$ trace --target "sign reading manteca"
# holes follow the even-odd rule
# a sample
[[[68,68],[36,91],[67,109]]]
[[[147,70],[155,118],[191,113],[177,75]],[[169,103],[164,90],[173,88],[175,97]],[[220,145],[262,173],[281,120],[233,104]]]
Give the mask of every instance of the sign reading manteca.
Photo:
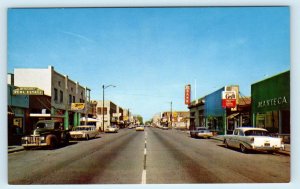
[[[44,95],[44,91],[36,87],[17,87],[17,88],[13,90],[13,95]]]

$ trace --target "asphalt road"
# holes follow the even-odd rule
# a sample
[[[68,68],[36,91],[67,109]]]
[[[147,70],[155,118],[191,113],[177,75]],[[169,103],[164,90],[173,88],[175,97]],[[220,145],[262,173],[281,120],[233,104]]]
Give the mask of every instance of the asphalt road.
[[[185,132],[174,130],[162,130],[155,128],[146,128],[145,132],[141,131],[138,132],[133,129],[125,129],[121,130],[116,134],[101,134],[101,137],[87,141],[72,142],[71,145],[66,146],[53,150],[47,150],[39,149],[14,153],[8,155],[8,180],[9,184],[161,184],[192,183],[280,183],[290,182],[290,157],[278,154],[257,153],[245,154],[233,149],[224,148],[222,142],[210,139],[198,139],[190,138]]]

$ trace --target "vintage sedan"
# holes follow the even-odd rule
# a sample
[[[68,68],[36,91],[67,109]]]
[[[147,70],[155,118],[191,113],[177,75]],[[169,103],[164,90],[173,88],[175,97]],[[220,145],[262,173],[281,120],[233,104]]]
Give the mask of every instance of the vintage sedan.
[[[223,143],[224,143],[226,147],[231,147],[238,148],[242,151],[241,152],[245,153],[251,150],[264,151],[268,151],[266,152],[272,153],[279,150],[284,148],[284,144],[282,140],[282,138],[275,137],[271,137],[266,129],[261,128],[245,127],[241,127],[234,130],[232,135],[225,135],[224,138]]]
[[[85,139],[89,140],[91,138],[96,138],[99,133],[96,128],[95,126],[83,125],[82,126],[78,126],[74,127],[70,133],[72,139]]]
[[[144,131],[144,126],[140,125],[136,127],[136,131]]]
[[[107,127],[104,132],[107,133],[118,133],[119,129],[116,125],[112,125],[112,126]]]
[[[199,127],[195,128],[196,129],[190,131],[190,136],[193,138],[210,138],[214,135],[213,134],[208,128],[204,127]]]

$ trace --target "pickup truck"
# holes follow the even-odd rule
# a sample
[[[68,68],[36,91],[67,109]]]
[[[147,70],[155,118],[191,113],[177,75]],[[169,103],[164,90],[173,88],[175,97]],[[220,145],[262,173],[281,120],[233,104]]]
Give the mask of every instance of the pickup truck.
[[[22,137],[22,145],[26,150],[35,147],[48,147],[52,149],[56,148],[58,145],[63,144],[68,144],[70,138],[70,134],[68,130],[64,130],[62,123],[54,120],[41,120],[36,123],[35,128],[32,134],[27,136]]]

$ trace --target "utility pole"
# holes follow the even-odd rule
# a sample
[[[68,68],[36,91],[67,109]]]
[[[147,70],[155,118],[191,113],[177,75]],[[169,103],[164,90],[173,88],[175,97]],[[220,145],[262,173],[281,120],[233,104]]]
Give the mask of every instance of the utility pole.
[[[171,104],[171,112],[170,116],[171,128],[172,130],[172,100],[170,104]]]
[[[103,132],[104,130],[104,90],[109,87],[117,87],[113,85],[106,85],[108,86],[102,85],[103,92],[103,96],[102,111],[102,119],[103,117],[102,122]]]
[[[103,97],[102,110],[102,130],[104,133],[104,85],[102,85],[103,93]]]

